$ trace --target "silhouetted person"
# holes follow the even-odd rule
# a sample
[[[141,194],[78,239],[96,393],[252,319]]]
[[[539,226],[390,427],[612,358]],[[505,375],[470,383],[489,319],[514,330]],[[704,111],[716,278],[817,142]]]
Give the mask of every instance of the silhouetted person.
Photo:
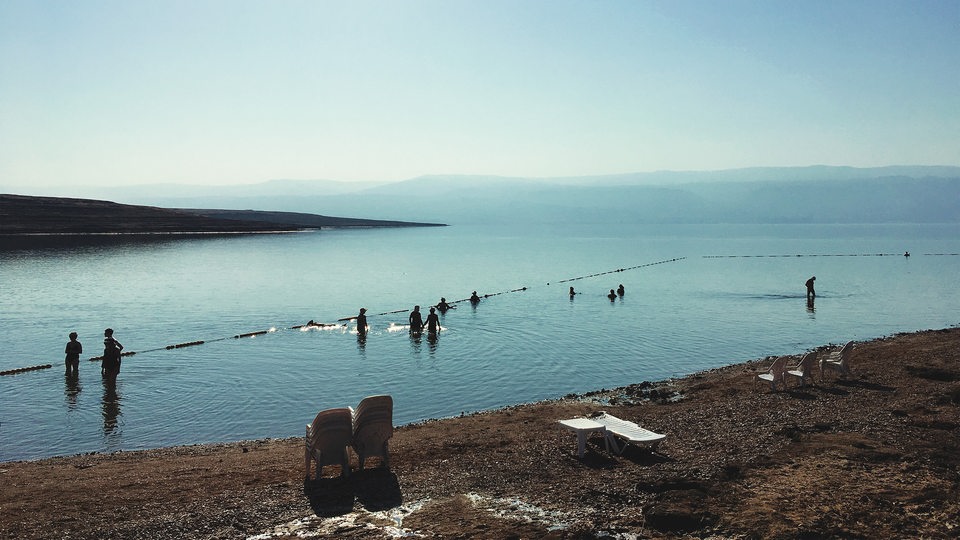
[[[440,301],[435,307],[442,313],[446,312],[448,310],[453,308],[455,306],[451,306],[453,305],[447,303],[444,297],[443,298],[442,296]]]
[[[427,317],[426,322],[427,330],[429,335],[435,335],[439,332],[440,328],[439,318],[436,312],[436,308],[431,306],[430,311]]]
[[[476,291],[473,291],[470,298],[470,302],[474,305],[478,304],[481,300]]]
[[[367,320],[365,314],[366,310],[365,308],[361,308],[357,317],[356,318],[357,326],[357,330],[358,334],[365,334],[367,331]]]
[[[612,302],[613,301],[617,298],[617,295],[613,289],[611,289],[608,295],[607,294],[609,300]]]
[[[80,356],[82,353],[82,345],[77,339],[78,335],[76,332],[72,332],[68,335],[70,340],[65,347],[65,375],[77,377],[78,375],[78,371]]]
[[[573,286],[572,285],[569,289],[569,296],[572,297],[576,295],[577,294],[575,291]]]
[[[620,284],[617,290],[617,293],[620,297],[624,296],[625,292],[625,289],[623,284]]]
[[[104,332],[104,350],[102,359],[101,372],[103,376],[111,379],[115,378],[119,373],[121,365],[121,353],[123,349],[123,345],[113,337],[114,330],[108,327]]]
[[[413,310],[409,316],[410,331],[416,333],[421,332],[423,328],[423,324],[422,315],[420,311],[420,306],[416,305]]]
[[[906,251],[904,254],[905,257],[910,257],[910,255],[909,251]]]
[[[805,282],[806,288],[807,299],[810,300],[814,299],[816,295],[814,288],[814,283],[817,277],[813,276]]]

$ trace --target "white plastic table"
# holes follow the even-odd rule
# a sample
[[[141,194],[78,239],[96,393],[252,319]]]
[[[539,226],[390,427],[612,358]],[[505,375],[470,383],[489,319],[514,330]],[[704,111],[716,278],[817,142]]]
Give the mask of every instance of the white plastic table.
[[[587,418],[572,418],[574,419],[561,420],[558,422],[563,430],[564,429],[575,432],[577,436],[578,452],[578,457],[582,458],[585,452],[586,441],[590,433],[597,432],[603,435],[606,450],[609,451],[609,443],[606,436],[606,428],[604,425]]]

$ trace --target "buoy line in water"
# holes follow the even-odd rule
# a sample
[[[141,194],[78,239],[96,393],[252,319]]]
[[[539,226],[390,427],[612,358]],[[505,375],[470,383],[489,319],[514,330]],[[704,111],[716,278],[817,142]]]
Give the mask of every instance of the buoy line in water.
[[[572,278],[568,278],[557,281],[554,283],[563,283],[590,278],[637,269],[662,264],[679,261],[684,259],[687,257],[679,257],[640,265],[597,273]],[[546,285],[550,285],[549,281]]]
[[[45,364],[41,365],[31,366],[26,367],[13,369],[9,370],[0,371],[0,376],[7,375],[11,375],[25,372],[32,371],[47,369],[52,368],[52,364]]]
[[[197,340],[137,351],[126,351],[121,353],[121,357],[160,351],[172,350],[232,339],[252,338],[277,331],[273,326],[269,329],[247,332],[219,338],[204,340]],[[553,283],[559,284],[611,274],[624,272],[682,260],[687,257],[681,257],[648,263],[555,281]],[[309,327],[330,328],[348,326],[340,323],[355,320],[357,316],[350,316],[337,319],[337,323],[311,323],[297,325],[289,327],[290,330],[301,329]],[[52,364],[41,365],[2,371],[0,375],[6,375],[50,368]],[[506,294],[517,293],[527,291],[531,287],[524,286],[518,288],[480,295],[479,298],[484,299]],[[368,315],[374,317],[409,312],[411,309],[399,309]],[[470,297],[447,302],[451,305],[472,301]],[[89,358],[88,361],[96,361],[104,359],[102,355]],[[550,287],[551,282],[545,284]]]
[[[863,253],[861,254],[784,254],[762,255],[705,255],[701,258],[783,258],[806,257],[906,257],[910,257],[910,254],[876,253]],[[960,254],[956,253],[925,253],[924,256],[956,256]]]

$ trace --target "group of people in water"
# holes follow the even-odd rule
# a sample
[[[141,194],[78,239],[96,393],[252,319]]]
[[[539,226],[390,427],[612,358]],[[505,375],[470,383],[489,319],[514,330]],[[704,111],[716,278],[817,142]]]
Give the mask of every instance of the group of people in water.
[[[451,309],[456,309],[455,305],[447,302],[444,296],[440,300],[436,305],[429,307],[429,313],[424,321],[419,305],[415,305],[408,318],[409,328],[411,333],[418,334],[426,330],[429,335],[437,335],[441,329],[438,312],[443,313]],[[366,317],[366,308],[361,308],[358,315],[355,317],[358,334],[365,334],[368,329]],[[469,300],[475,307],[481,300],[476,291],[473,291]]]
[[[124,346],[113,337],[114,331],[111,327],[104,330],[104,347],[101,364],[101,375],[106,379],[114,380],[119,373],[121,365],[121,354]],[[83,351],[82,345],[78,338],[77,332],[71,332],[65,348],[65,375],[69,377],[78,377],[79,367],[80,356]]]
[[[625,288],[623,284],[619,284],[618,289],[610,289],[608,296],[607,294],[608,299],[612,302],[618,298],[622,298],[625,294]],[[579,293],[575,291],[574,287],[571,286],[569,289],[569,296],[572,298]]]
[[[408,317],[409,331],[414,334],[420,334],[425,330],[430,336],[436,336],[442,329],[437,312],[441,314],[456,308],[456,305],[446,301],[445,297],[441,297],[440,301],[435,305],[429,307],[429,313],[424,321],[420,305],[415,305]],[[357,316],[350,318],[356,321],[358,335],[365,335],[369,328],[367,323],[366,308],[361,308]],[[612,301],[619,297],[623,297],[625,293],[624,285],[620,284],[616,290],[611,289],[608,298]],[[482,300],[477,291],[473,291],[469,299],[471,305],[476,306]],[[306,326],[329,326],[324,324],[316,323],[312,319]],[[578,294],[571,285],[568,292],[571,298]]]

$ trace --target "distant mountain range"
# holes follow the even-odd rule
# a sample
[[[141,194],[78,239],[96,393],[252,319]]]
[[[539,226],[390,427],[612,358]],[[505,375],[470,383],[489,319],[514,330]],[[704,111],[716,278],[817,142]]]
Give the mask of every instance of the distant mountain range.
[[[396,227],[437,225],[432,224],[330,217],[311,214],[241,210],[170,209],[147,206],[121,204],[99,200],[11,195],[0,195],[0,236],[34,234],[98,234],[193,233],[277,232],[326,227]]]
[[[668,171],[614,175],[547,178],[447,175],[425,176],[394,183],[353,184],[344,182],[276,180],[250,186],[190,186],[164,185],[115,188],[77,188],[76,193],[95,193],[120,202],[177,208],[220,208],[360,216],[370,219],[458,224],[501,223],[722,223],[829,223],[960,222],[960,167],[938,166],[897,166],[877,168],[814,166],[810,167],[756,168],[714,171]]]

